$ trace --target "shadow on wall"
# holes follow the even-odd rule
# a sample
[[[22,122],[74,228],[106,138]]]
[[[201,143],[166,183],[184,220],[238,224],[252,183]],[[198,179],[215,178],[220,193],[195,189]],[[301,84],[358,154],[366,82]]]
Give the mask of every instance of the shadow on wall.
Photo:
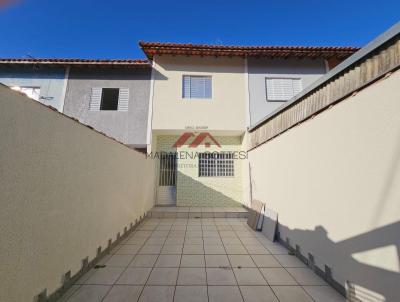
[[[84,69],[77,67],[71,69],[69,76],[69,79],[74,80],[108,80],[106,81],[113,80],[117,81],[130,80],[142,80],[146,81],[150,80],[151,73],[148,68],[141,68],[127,69],[123,67],[121,68],[116,67],[110,68],[102,68]]]
[[[332,241],[328,236],[327,230],[322,226],[318,226],[313,230],[290,229],[288,227],[278,223],[277,236],[284,244],[295,250],[295,245],[299,245],[298,257],[309,263],[310,268],[314,266],[310,263],[309,255],[301,254],[302,250],[308,250],[312,255],[319,269],[324,270],[323,265],[327,265],[332,271],[334,279],[338,277],[342,279],[341,287],[346,280],[356,287],[348,289],[349,301],[358,301],[384,302],[400,301],[400,272],[399,268],[400,258],[400,223],[399,221],[350,238],[337,242]],[[357,256],[356,254],[360,255],[364,252],[364,256]],[[339,287],[339,291],[344,291],[344,286],[342,290]],[[377,265],[371,265],[372,262]],[[309,247],[313,247],[312,251]]]
[[[177,206],[203,206],[226,207],[232,207],[241,206],[240,202],[198,181],[186,175],[181,172],[177,172]]]

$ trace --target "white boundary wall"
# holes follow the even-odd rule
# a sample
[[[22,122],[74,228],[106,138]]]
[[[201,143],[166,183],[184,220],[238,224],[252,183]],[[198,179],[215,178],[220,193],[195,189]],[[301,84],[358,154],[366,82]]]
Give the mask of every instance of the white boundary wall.
[[[329,109],[308,120],[249,152],[249,159],[251,166],[253,198],[266,202],[268,207],[278,213],[279,227],[282,240],[288,238],[292,247],[299,245],[301,253],[307,257],[309,252],[313,255],[318,266],[323,269],[326,264],[332,269],[333,278],[344,286],[347,280],[355,283],[364,291],[381,298],[385,297],[387,301],[400,301],[400,269],[399,265],[400,227],[400,70],[382,79]]]
[[[131,149],[56,112],[5,87],[0,84],[0,260],[0,301],[15,302],[30,301],[46,287],[49,294],[61,286],[62,275],[71,270],[72,275],[79,271],[82,259],[88,257],[89,261],[94,258],[98,247],[106,248],[109,239],[115,240],[118,232],[123,233],[124,227],[128,227],[152,208],[154,200],[154,173],[153,160],[147,160],[144,155]]]

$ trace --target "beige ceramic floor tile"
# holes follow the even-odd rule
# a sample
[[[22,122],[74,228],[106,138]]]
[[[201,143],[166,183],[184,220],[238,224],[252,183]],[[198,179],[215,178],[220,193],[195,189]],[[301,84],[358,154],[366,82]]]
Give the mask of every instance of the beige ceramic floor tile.
[[[148,280],[147,285],[175,285],[177,280],[178,274],[178,268],[154,268],[150,275],[149,279]]]
[[[251,245],[245,245],[245,247],[249,253],[250,254],[271,254],[270,251],[260,244],[255,244]]]
[[[175,295],[174,302],[208,302],[207,287],[205,286],[177,286],[175,291]]]
[[[111,286],[97,285],[83,285],[66,301],[71,302],[99,302],[105,297],[109,290],[110,290]]]
[[[205,267],[205,264],[204,255],[182,255],[180,268],[181,267]]]
[[[180,265],[180,263],[181,255],[160,255],[157,260],[155,266],[156,267],[179,267]]]
[[[135,255],[119,255],[113,254],[104,264],[108,267],[114,267],[112,266],[119,267],[124,267],[128,266],[131,261],[133,260],[134,256]]]
[[[236,286],[209,286],[208,288],[209,302],[243,302],[243,301],[239,288]]]
[[[280,262],[283,267],[303,268],[307,266],[296,257],[291,255],[275,255],[274,257]]]
[[[85,284],[93,284],[106,285],[110,285],[114,284],[114,283],[125,269],[126,268],[118,267],[103,267],[105,268],[100,268],[95,270],[95,271],[85,282]]]
[[[327,283],[314,272],[308,268],[287,268],[287,270],[294,278],[300,285],[327,285]]]
[[[136,255],[133,260],[130,264],[129,266],[132,267],[153,267],[158,257],[158,255]]]
[[[205,268],[180,268],[179,270],[179,274],[177,284],[180,285],[206,285],[206,275]]]
[[[133,285],[143,285],[145,284],[152,269],[150,268],[127,268],[120,276],[116,282],[116,284]]]
[[[248,254],[247,250],[245,249],[243,245],[239,244],[225,244],[224,242],[225,249],[228,255],[229,254]]]
[[[238,284],[241,285],[267,285],[267,283],[259,271],[258,268],[244,268],[238,269],[240,268],[234,268],[233,270]]]
[[[163,245],[149,245],[145,244],[139,251],[138,254],[159,254],[161,252],[162,246]]]
[[[298,285],[298,284],[290,274],[283,268],[260,268],[260,270],[264,277],[267,281],[269,285]]]
[[[137,302],[138,299],[142,290],[142,286],[120,285],[114,285],[111,290],[107,295],[102,302]]]
[[[344,302],[347,300],[332,288],[329,286],[303,286],[304,290],[316,301],[314,302]]]
[[[226,253],[225,249],[223,245],[204,245],[204,250],[205,254],[222,254],[222,255],[226,254]]]
[[[198,244],[196,245],[190,245],[185,244],[183,250],[183,254],[204,254],[204,250],[203,245]]]
[[[251,256],[257,267],[281,267],[280,263],[271,255],[251,255]]]
[[[272,286],[272,289],[278,298],[280,302],[313,302],[313,301],[309,295],[305,292],[301,286]]]
[[[139,302],[172,302],[173,300],[175,287],[173,286],[146,286],[143,290],[143,291],[140,297]]]
[[[243,296],[245,302],[279,302],[275,295],[269,286],[240,286],[240,289]]]
[[[205,255],[206,266],[209,267],[216,267],[214,268],[223,267],[230,267],[230,263],[228,258],[227,255]]]
[[[115,254],[120,255],[135,255],[141,247],[141,245],[120,245],[120,247],[115,253]]]
[[[232,269],[228,268],[229,269],[221,268],[206,268],[207,276],[207,281],[208,285],[236,285],[237,283],[234,275]]]
[[[256,266],[252,259],[249,255],[228,255],[232,267],[256,267]]]

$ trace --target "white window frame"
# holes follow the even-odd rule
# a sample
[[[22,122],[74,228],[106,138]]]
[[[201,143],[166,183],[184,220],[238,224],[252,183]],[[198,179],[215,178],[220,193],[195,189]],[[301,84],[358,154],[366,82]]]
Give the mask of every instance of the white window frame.
[[[128,111],[130,96],[130,92],[129,88],[123,87],[92,87],[91,90],[90,98],[89,103],[89,111],[111,112],[126,112]],[[101,107],[103,100],[103,89],[117,89],[119,90],[118,101],[117,109],[115,110],[107,110],[101,109]]]
[[[232,152],[206,152],[202,153],[199,153],[198,160],[198,170],[199,168],[198,177],[235,177],[234,157]]]
[[[183,100],[212,100],[213,96],[213,78],[211,75],[207,75],[189,74],[183,74],[182,77],[182,89],[181,91]],[[194,78],[209,78],[210,80],[210,96],[208,97],[199,97],[185,96],[185,77]],[[191,90],[189,87],[189,91]]]
[[[288,77],[270,76],[266,76],[265,79],[264,84],[265,82],[265,87],[266,101],[269,102],[286,102],[292,98],[296,95],[303,90],[303,86],[302,79],[301,77]],[[268,83],[267,85],[268,80],[292,80],[292,89],[293,95],[290,97],[286,99],[277,99],[269,98],[268,93]],[[300,88],[298,92],[295,92],[293,86],[293,81],[299,81],[299,84]]]

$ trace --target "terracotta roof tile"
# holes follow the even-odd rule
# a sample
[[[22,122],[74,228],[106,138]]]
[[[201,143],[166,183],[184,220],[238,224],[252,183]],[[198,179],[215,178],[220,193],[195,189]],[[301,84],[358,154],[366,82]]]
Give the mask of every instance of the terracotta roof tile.
[[[142,41],[138,43],[149,59],[152,59],[156,55],[161,55],[165,54],[174,55],[212,56],[224,56],[257,57],[261,56],[268,57],[280,57],[284,58],[289,57],[307,57],[314,58],[321,57],[326,59],[334,57],[343,59],[348,57],[360,49],[356,47],[347,47],[325,46],[318,47],[310,46],[229,46],[215,45],[193,44],[166,43],[154,42],[146,42]]]
[[[0,63],[7,64],[43,64],[74,65],[121,65],[128,66],[126,65],[145,66],[150,66],[149,60],[143,60],[137,59],[133,60],[121,59],[77,59],[55,58],[0,58]]]

